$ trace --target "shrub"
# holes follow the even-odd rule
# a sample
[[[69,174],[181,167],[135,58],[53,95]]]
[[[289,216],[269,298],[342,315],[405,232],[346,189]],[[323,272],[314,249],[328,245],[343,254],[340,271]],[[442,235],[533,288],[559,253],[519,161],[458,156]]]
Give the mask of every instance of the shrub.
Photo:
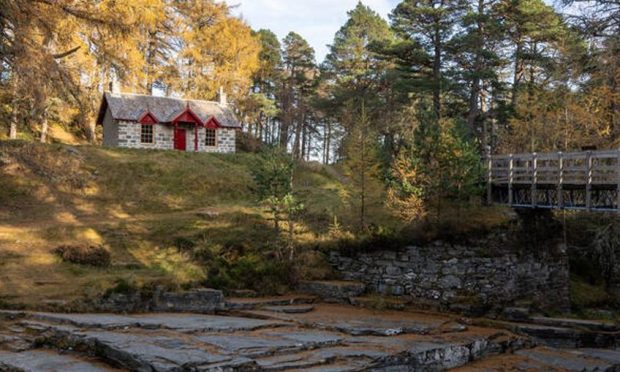
[[[186,252],[190,251],[195,247],[196,243],[192,240],[186,237],[175,237],[173,243],[176,248],[181,252]]]
[[[586,282],[577,277],[571,278],[571,302],[576,311],[582,310],[590,308],[594,308],[607,307],[612,305],[612,299],[606,291],[603,284],[594,285]]]
[[[63,261],[76,264],[87,265],[98,267],[106,267],[110,265],[111,261],[111,255],[103,246],[81,245],[64,245],[58,247],[53,250],[53,253],[59,256]]]
[[[228,290],[247,289],[251,289],[263,294],[276,294],[288,289],[295,283],[293,272],[288,264],[277,260],[269,259],[260,255],[252,254],[247,255],[230,261],[220,257],[216,258],[209,263],[207,268],[208,274],[207,286],[215,288]]]

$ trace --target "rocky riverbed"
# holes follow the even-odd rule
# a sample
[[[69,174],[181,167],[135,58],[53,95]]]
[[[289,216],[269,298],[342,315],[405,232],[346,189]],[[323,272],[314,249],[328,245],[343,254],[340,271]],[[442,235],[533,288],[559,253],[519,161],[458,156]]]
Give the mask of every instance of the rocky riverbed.
[[[238,310],[221,312],[217,315],[185,313],[153,313],[130,315],[106,314],[71,314],[13,311],[0,311],[0,371],[115,371],[120,370],[143,371],[253,371],[257,370],[340,371],[366,370],[381,371],[436,371],[457,368],[476,370],[512,369],[517,370],[612,370],[620,365],[620,352],[598,349],[564,350],[535,346],[531,339],[504,329],[473,326],[471,322],[448,316],[413,312],[373,311],[340,304],[314,304],[272,305],[278,301],[252,300]]]

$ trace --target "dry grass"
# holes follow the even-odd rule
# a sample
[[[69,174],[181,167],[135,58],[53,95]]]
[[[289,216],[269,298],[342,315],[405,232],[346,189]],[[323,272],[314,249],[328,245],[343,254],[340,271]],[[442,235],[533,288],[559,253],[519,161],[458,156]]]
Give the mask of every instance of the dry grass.
[[[113,149],[85,146],[45,145],[29,142],[0,142],[0,302],[35,306],[47,300],[68,300],[101,294],[121,281],[147,285],[156,282],[176,287],[192,286],[197,283],[234,288],[248,286],[261,290],[280,291],[280,283],[288,283],[291,272],[303,278],[326,278],[330,273],[321,257],[307,252],[298,252],[297,262],[308,264],[294,270],[273,263],[274,247],[281,245],[285,234],[277,236],[267,213],[258,206],[250,172],[260,159],[256,155],[243,153],[227,155]],[[302,164],[295,173],[295,186],[305,210],[295,226],[294,240],[298,247],[330,246],[335,240],[357,240],[353,233],[358,221],[356,207],[346,199],[347,181],[337,169],[316,164]],[[62,245],[85,246],[102,246],[110,255],[110,266],[92,267],[63,262],[51,249]],[[400,231],[400,222],[383,206],[384,194],[379,192],[368,199],[368,224],[386,232]],[[500,212],[477,215],[467,210],[469,223],[477,226],[491,224],[503,218]]]
[[[68,300],[101,294],[120,280],[147,284],[154,281],[184,286],[211,280],[214,263],[229,265],[230,273],[216,275],[217,279],[234,283],[240,266],[232,264],[245,257],[251,257],[240,263],[247,266],[261,255],[267,257],[278,242],[266,213],[257,206],[250,171],[258,159],[252,154],[222,155],[111,149],[86,146],[42,145],[29,142],[0,142],[0,302],[33,306],[47,300]],[[304,165],[297,171],[296,182],[307,211],[296,226],[295,240],[301,245],[324,239],[334,215],[343,225],[356,220],[342,197],[344,187],[334,172],[319,165]],[[92,267],[65,262],[51,251],[60,245],[103,246],[110,255],[110,266]],[[391,218],[386,211],[374,211],[375,223],[383,223]],[[189,251],[178,248],[176,242],[190,240],[193,248]],[[307,271],[308,276],[327,276],[317,267]],[[278,274],[268,265],[256,273]]]

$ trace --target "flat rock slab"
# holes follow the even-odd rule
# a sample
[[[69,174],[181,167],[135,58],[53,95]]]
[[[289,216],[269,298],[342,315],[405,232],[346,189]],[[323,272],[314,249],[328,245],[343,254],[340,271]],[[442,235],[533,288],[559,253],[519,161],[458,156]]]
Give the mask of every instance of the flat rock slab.
[[[560,349],[556,349],[548,347],[538,347],[533,349],[525,349],[517,351],[513,354],[499,355],[483,360],[478,361],[469,365],[454,370],[454,372],[487,371],[494,371],[498,370],[507,371],[572,371],[579,372],[584,371],[588,372],[601,371],[612,371],[620,369],[620,352],[615,350],[599,349],[580,349],[574,350]]]
[[[166,371],[181,367],[186,368],[226,362],[231,362],[233,358],[210,351],[202,345],[195,343],[190,339],[157,335],[135,334],[103,331],[105,332],[88,332],[75,334],[74,339],[79,346],[83,345],[94,344],[102,357],[134,370],[142,370],[147,371],[152,369]]]
[[[585,329],[593,331],[614,332],[619,331],[620,329],[616,324],[609,322],[577,319],[565,318],[534,317],[530,319],[531,323],[557,327],[564,327]]]
[[[351,370],[402,371],[414,370],[437,371],[460,366],[487,356],[522,347],[522,338],[505,331],[473,327],[466,328],[446,317],[415,313],[383,311],[379,312],[342,305],[317,304],[312,312],[300,314],[290,314],[266,311],[272,319],[262,320],[254,318],[183,314],[156,314],[134,315],[25,313],[21,318],[9,322],[11,326],[21,325],[16,334],[27,334],[37,338],[37,345],[58,349],[78,351],[84,355],[92,355],[107,363],[134,371],[244,371],[248,370],[347,371]],[[10,355],[28,356],[30,351]],[[77,358],[76,363],[90,360]]]
[[[251,330],[269,327],[276,327],[288,325],[285,322],[235,317],[208,315],[170,314],[128,315],[127,316],[110,314],[69,314],[47,313],[27,313],[28,317],[44,321],[69,324],[83,328],[116,329],[134,327],[155,329],[162,328],[190,332],[210,331],[221,332],[229,332]]]
[[[281,306],[311,304],[315,303],[318,297],[305,295],[289,295],[287,296],[260,298],[246,298],[248,297],[232,298],[226,299],[225,304],[226,308],[230,310],[249,310],[261,308],[267,306]]]
[[[535,361],[548,366],[562,370],[571,371],[606,371],[613,368],[614,364],[600,359],[563,351],[544,348],[532,350],[525,350],[517,351],[516,354],[524,356],[531,360]]]
[[[19,353],[0,351],[0,370],[15,370],[29,372],[105,372],[120,371],[104,364],[94,361],[89,361],[72,355],[64,354],[59,354],[53,351],[41,350],[32,350]]]
[[[262,310],[274,312],[278,313],[295,314],[307,313],[314,310],[314,305],[291,305],[289,306],[267,306],[262,308]]]
[[[467,329],[464,325],[450,322],[449,319],[418,314],[414,314],[392,311],[385,311],[379,313],[364,309],[354,308],[350,306],[318,304],[312,312],[300,314],[286,314],[260,310],[247,312],[247,314],[259,317],[269,318],[296,323],[304,326],[337,331],[356,336],[369,335],[390,336],[409,333],[424,334],[447,332],[458,332]]]
[[[273,331],[259,332],[252,334],[247,333],[235,334],[216,334],[196,336],[197,339],[206,344],[218,347],[220,351],[230,355],[234,354],[244,356],[258,357],[312,349],[328,346],[336,345],[343,341],[343,337],[337,334],[310,330],[298,331],[300,330],[282,330],[280,331]]]
[[[565,327],[527,323],[505,322],[494,322],[493,324],[504,327],[514,332],[526,335],[531,337],[539,343],[548,346],[560,348],[581,348],[586,347],[601,348],[614,347],[620,339],[620,335],[615,332],[610,332],[594,331],[577,327]]]

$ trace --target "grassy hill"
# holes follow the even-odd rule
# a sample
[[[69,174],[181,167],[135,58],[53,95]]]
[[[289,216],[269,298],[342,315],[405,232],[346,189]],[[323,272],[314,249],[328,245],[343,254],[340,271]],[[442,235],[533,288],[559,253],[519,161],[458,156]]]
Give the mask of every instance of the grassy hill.
[[[114,149],[86,146],[46,145],[18,141],[0,143],[0,301],[10,304],[36,305],[48,300],[68,300],[97,295],[119,284],[145,285],[159,283],[174,287],[190,286],[197,283],[228,288],[252,287],[266,291],[280,291],[292,269],[280,267],[270,259],[278,240],[268,215],[257,203],[250,170],[261,160],[256,154],[225,155]],[[294,236],[298,246],[327,243],[334,232],[330,228],[335,218],[345,227],[355,222],[354,214],[347,202],[345,180],[337,170],[316,164],[301,164],[296,171],[296,187],[306,209]],[[111,253],[112,265],[106,268],[96,268],[63,262],[50,251],[62,244],[101,244]],[[305,263],[296,269],[296,276],[324,276],[329,274],[321,259],[306,251],[299,261]],[[383,225],[393,224],[393,219],[382,206],[383,195],[377,195],[371,202],[371,223]]]

